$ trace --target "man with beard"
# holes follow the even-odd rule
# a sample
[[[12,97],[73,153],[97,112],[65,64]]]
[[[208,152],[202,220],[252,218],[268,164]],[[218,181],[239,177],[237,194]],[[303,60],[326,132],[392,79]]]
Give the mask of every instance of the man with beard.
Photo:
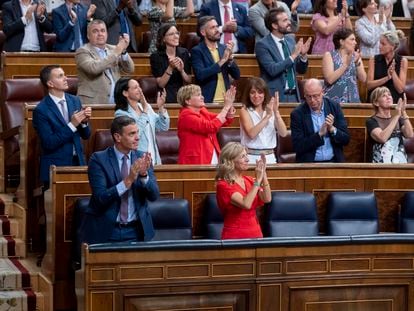
[[[278,91],[281,102],[299,102],[300,98],[296,80],[296,71],[302,75],[306,72],[308,65],[307,54],[311,41],[310,37],[304,44],[302,38],[295,44],[295,37],[292,33],[291,22],[286,12],[281,8],[276,8],[269,10],[265,17],[265,24],[270,33],[256,43],[255,50],[256,57],[258,61],[262,78],[266,81],[271,95]]]
[[[203,40],[191,50],[191,61],[195,76],[196,82],[201,88],[204,99],[206,103],[223,103],[226,90],[230,88],[230,76],[236,80],[240,78],[240,71],[233,59],[233,48],[234,44],[231,40],[225,45],[219,43],[220,39],[220,33],[217,21],[214,16],[203,16],[198,21],[198,34]]]

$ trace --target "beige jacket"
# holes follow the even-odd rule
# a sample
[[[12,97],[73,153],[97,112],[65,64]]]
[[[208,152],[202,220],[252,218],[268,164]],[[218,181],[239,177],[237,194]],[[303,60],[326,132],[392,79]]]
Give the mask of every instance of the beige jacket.
[[[80,98],[83,105],[96,104],[106,104],[110,102],[111,80],[108,76],[106,69],[111,69],[114,83],[120,78],[121,73],[128,74],[132,74],[134,71],[134,62],[128,54],[123,57],[114,55],[115,46],[106,44],[107,57],[105,59],[101,59],[95,47],[88,43],[83,46],[76,51],[75,58],[78,76],[78,83],[77,94]],[[125,57],[128,59],[123,60]]]

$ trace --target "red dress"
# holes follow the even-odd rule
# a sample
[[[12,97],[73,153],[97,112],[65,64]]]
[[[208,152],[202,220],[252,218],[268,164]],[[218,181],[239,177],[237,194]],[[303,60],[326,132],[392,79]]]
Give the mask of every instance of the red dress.
[[[264,203],[257,194],[254,200],[251,209],[244,209],[236,206],[231,203],[231,197],[234,192],[239,192],[244,198],[253,186],[254,179],[249,176],[243,176],[246,190],[240,187],[237,183],[231,184],[228,183],[224,180],[218,180],[216,187],[216,196],[218,205],[223,215],[224,221],[224,225],[221,238],[226,239],[253,238],[262,238],[263,236],[256,214],[256,208],[262,206]]]

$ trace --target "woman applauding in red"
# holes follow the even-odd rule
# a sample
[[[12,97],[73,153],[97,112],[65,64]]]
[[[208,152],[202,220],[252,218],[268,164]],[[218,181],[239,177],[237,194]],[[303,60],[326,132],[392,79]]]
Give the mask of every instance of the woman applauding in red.
[[[242,174],[248,169],[249,158],[245,148],[240,143],[230,142],[222,149],[219,159],[219,163],[217,167],[216,186],[217,203],[224,217],[224,225],[222,233],[222,239],[255,238],[261,238],[263,236],[256,214],[256,209],[264,204],[271,201],[271,191],[266,172],[266,158],[263,154],[260,159],[256,161],[256,170],[255,168],[256,179]]]

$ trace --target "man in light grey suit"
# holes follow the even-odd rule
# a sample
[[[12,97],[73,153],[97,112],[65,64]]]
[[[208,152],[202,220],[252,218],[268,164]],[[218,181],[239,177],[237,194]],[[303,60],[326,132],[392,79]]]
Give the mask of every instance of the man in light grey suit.
[[[107,30],[104,22],[100,20],[93,20],[88,26],[88,38],[89,42],[77,50],[75,55],[78,77],[78,87],[77,94],[80,98],[83,105],[96,104],[114,103],[113,99],[115,83],[121,77],[121,72],[128,74],[134,73],[134,64],[131,58],[126,51],[129,44],[129,37],[126,33],[119,37],[119,41],[116,46],[107,44]]]
[[[281,102],[299,102],[299,93],[296,80],[296,72],[303,74],[306,72],[308,65],[307,54],[311,41],[311,37],[304,44],[302,38],[296,44],[294,35],[290,34],[291,30],[291,23],[286,12],[281,8],[273,8],[265,15],[265,23],[270,33],[256,43],[255,48],[255,53],[259,64],[261,76],[267,83],[270,93],[273,94],[277,91]]]
[[[266,28],[264,20],[266,14],[270,9],[275,8],[281,8],[287,13],[288,17],[291,21],[292,29],[293,32],[297,32],[299,28],[299,18],[297,12],[297,8],[301,1],[301,0],[294,0],[291,6],[291,11],[288,7],[285,2],[273,0],[260,0],[249,8],[248,17],[251,26],[254,30],[256,34],[255,38],[256,42],[271,32]]]

